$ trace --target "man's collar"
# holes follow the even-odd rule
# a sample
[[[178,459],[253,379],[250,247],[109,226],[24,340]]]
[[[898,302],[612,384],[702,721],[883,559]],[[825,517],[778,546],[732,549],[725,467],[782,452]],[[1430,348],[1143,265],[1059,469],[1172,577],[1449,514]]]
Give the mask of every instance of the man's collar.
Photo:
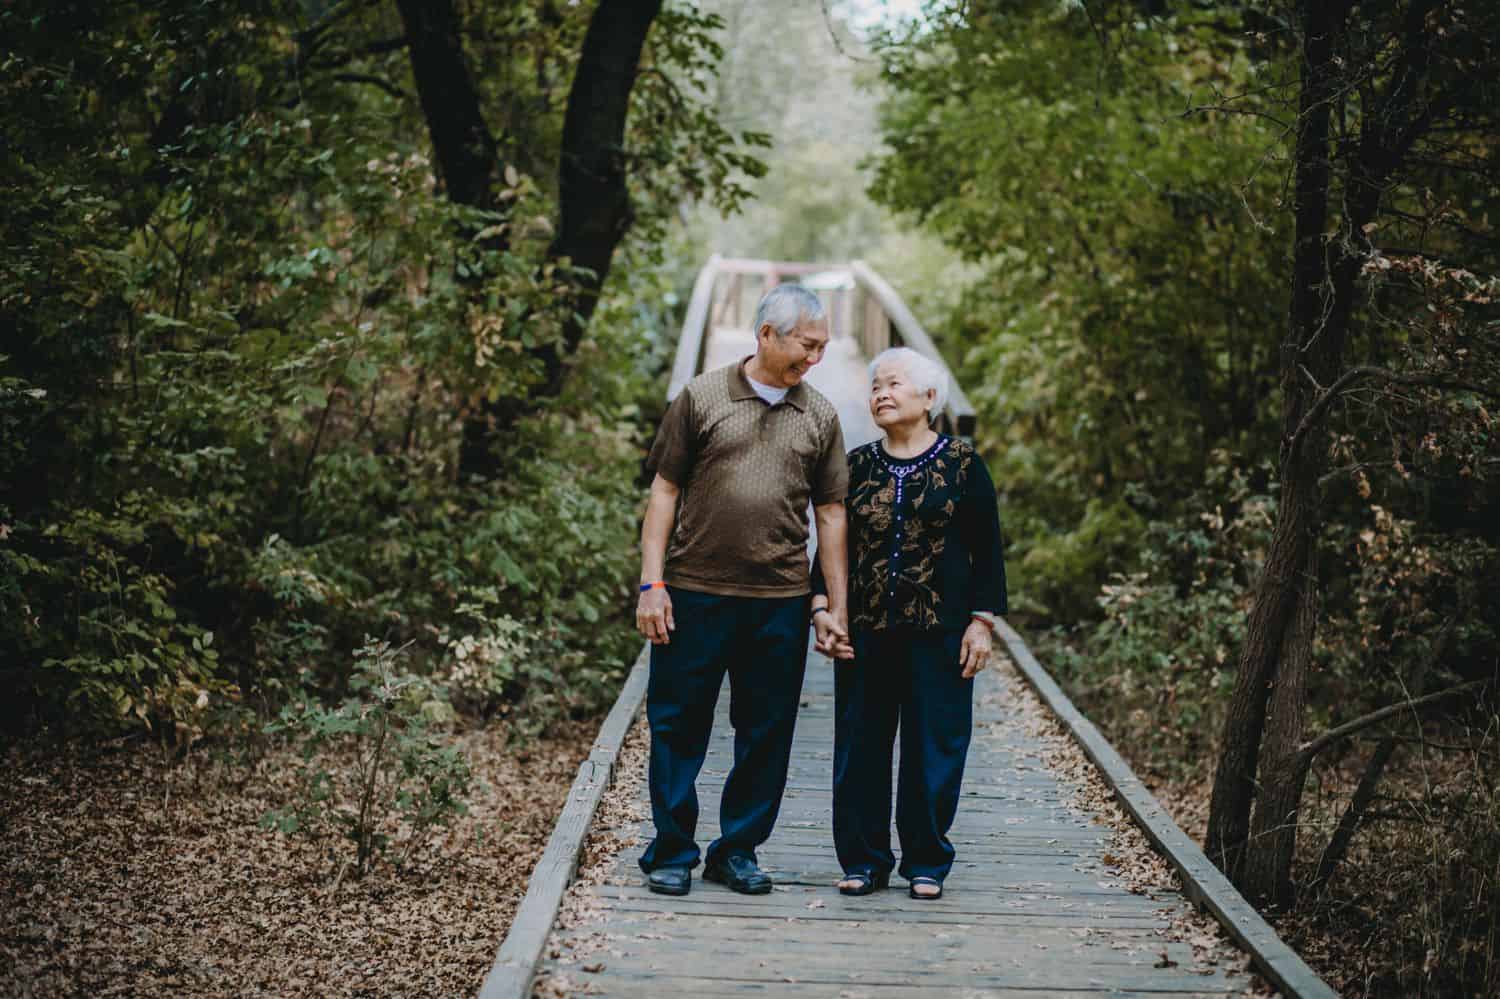
[[[732,401],[741,401],[761,398],[751,384],[746,372],[746,365],[754,355],[747,356],[735,365],[730,374],[729,394]],[[788,389],[783,401],[791,405],[800,412],[805,412],[807,408],[807,391],[804,383],[800,382]]]

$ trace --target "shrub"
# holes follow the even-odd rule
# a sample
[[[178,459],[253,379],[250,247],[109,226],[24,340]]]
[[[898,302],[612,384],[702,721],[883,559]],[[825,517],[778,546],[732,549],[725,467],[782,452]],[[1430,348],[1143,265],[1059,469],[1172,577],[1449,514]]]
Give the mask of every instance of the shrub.
[[[285,834],[301,832],[317,835],[336,830],[353,846],[355,871],[362,877],[393,843],[393,825],[406,835],[395,867],[402,869],[430,831],[465,813],[472,776],[466,757],[436,736],[432,727],[453,720],[443,689],[426,678],[396,669],[403,650],[369,638],[356,654],[351,696],[332,709],[310,699],[283,709],[278,719],[265,727],[268,733],[281,734],[301,744],[302,756],[293,799],[287,807],[266,812],[261,825]],[[353,767],[334,767],[331,755],[353,753]]]
[[[1188,522],[1153,521],[1143,525],[1137,554],[1138,571],[1117,572],[1099,589],[1095,603],[1104,616],[1095,623],[1054,630],[1046,641],[1048,661],[1056,666],[1087,713],[1117,741],[1132,747],[1132,756],[1157,771],[1181,776],[1203,765],[1219,728],[1233,679],[1234,659],[1243,637],[1246,600],[1271,524],[1275,501],[1252,492],[1244,475],[1229,470],[1215,488],[1222,502],[1198,511]]]

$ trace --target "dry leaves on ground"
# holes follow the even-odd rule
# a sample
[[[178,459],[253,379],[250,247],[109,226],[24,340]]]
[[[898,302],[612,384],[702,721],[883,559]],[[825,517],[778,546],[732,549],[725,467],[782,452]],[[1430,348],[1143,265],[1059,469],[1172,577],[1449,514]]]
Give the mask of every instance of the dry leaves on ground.
[[[182,764],[164,765],[152,747],[134,743],[111,751],[9,754],[0,776],[0,993],[8,996],[135,995],[172,992],[206,996],[446,996],[475,994],[496,952],[598,724],[571,722],[524,746],[509,745],[501,727],[457,737],[477,776],[470,814],[432,836],[403,874],[383,863],[362,880],[338,876],[345,843],[282,837],[257,826],[264,811],[279,804],[292,754],[275,750],[253,766],[210,761],[201,752]]]

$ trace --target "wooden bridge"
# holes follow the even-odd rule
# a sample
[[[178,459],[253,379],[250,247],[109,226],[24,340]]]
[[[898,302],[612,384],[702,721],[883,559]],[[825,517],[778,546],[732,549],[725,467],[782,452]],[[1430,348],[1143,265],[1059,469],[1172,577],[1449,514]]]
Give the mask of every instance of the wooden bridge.
[[[841,896],[830,828],[834,663],[811,652],[782,816],[759,858],[778,883],[771,895],[746,896],[696,878],[691,896],[675,899],[648,893],[635,860],[652,833],[642,771],[647,650],[643,650],[579,777],[481,994],[487,999],[542,995],[697,996],[759,995],[899,999],[912,996],[1236,995],[1251,992],[1257,975],[1287,996],[1334,995],[1274,933],[1169,818],[1094,727],[1078,713],[1008,624],[1002,636],[1011,662],[981,675],[976,685],[975,732],[952,838],[959,855],[940,902],[917,902],[898,889],[858,898]],[[807,379],[837,405],[850,448],[878,436],[866,407],[867,359],[890,345],[907,345],[942,362],[931,340],[891,286],[861,262],[833,266],[713,258],[700,272],[687,312],[669,388],[673,398],[696,373],[736,361],[755,349],[750,316],[763,291],[793,278],[818,292],[831,318],[832,336],[825,358]],[[726,686],[700,784],[700,842],[716,836],[718,795],[733,755]],[[943,418],[947,432],[972,435],[975,413],[956,383]],[[587,877],[570,888],[588,838]],[[607,794],[611,826],[591,828]],[[1177,878],[1131,876],[1131,870],[1168,870]]]

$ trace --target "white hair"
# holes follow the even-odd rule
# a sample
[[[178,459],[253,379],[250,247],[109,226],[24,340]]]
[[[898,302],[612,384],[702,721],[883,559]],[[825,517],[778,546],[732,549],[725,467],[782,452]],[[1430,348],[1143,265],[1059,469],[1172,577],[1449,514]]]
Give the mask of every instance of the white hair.
[[[779,336],[786,336],[801,325],[824,320],[826,315],[823,305],[815,293],[798,284],[780,284],[770,290],[761,298],[756,311],[754,328],[757,335],[762,327],[769,324]]]
[[[949,377],[945,368],[938,362],[908,347],[893,347],[882,352],[870,362],[869,371],[872,383],[877,371],[883,364],[892,363],[900,367],[911,381],[919,393],[934,392],[932,405],[928,413],[929,423],[936,424],[944,411],[949,394]]]

